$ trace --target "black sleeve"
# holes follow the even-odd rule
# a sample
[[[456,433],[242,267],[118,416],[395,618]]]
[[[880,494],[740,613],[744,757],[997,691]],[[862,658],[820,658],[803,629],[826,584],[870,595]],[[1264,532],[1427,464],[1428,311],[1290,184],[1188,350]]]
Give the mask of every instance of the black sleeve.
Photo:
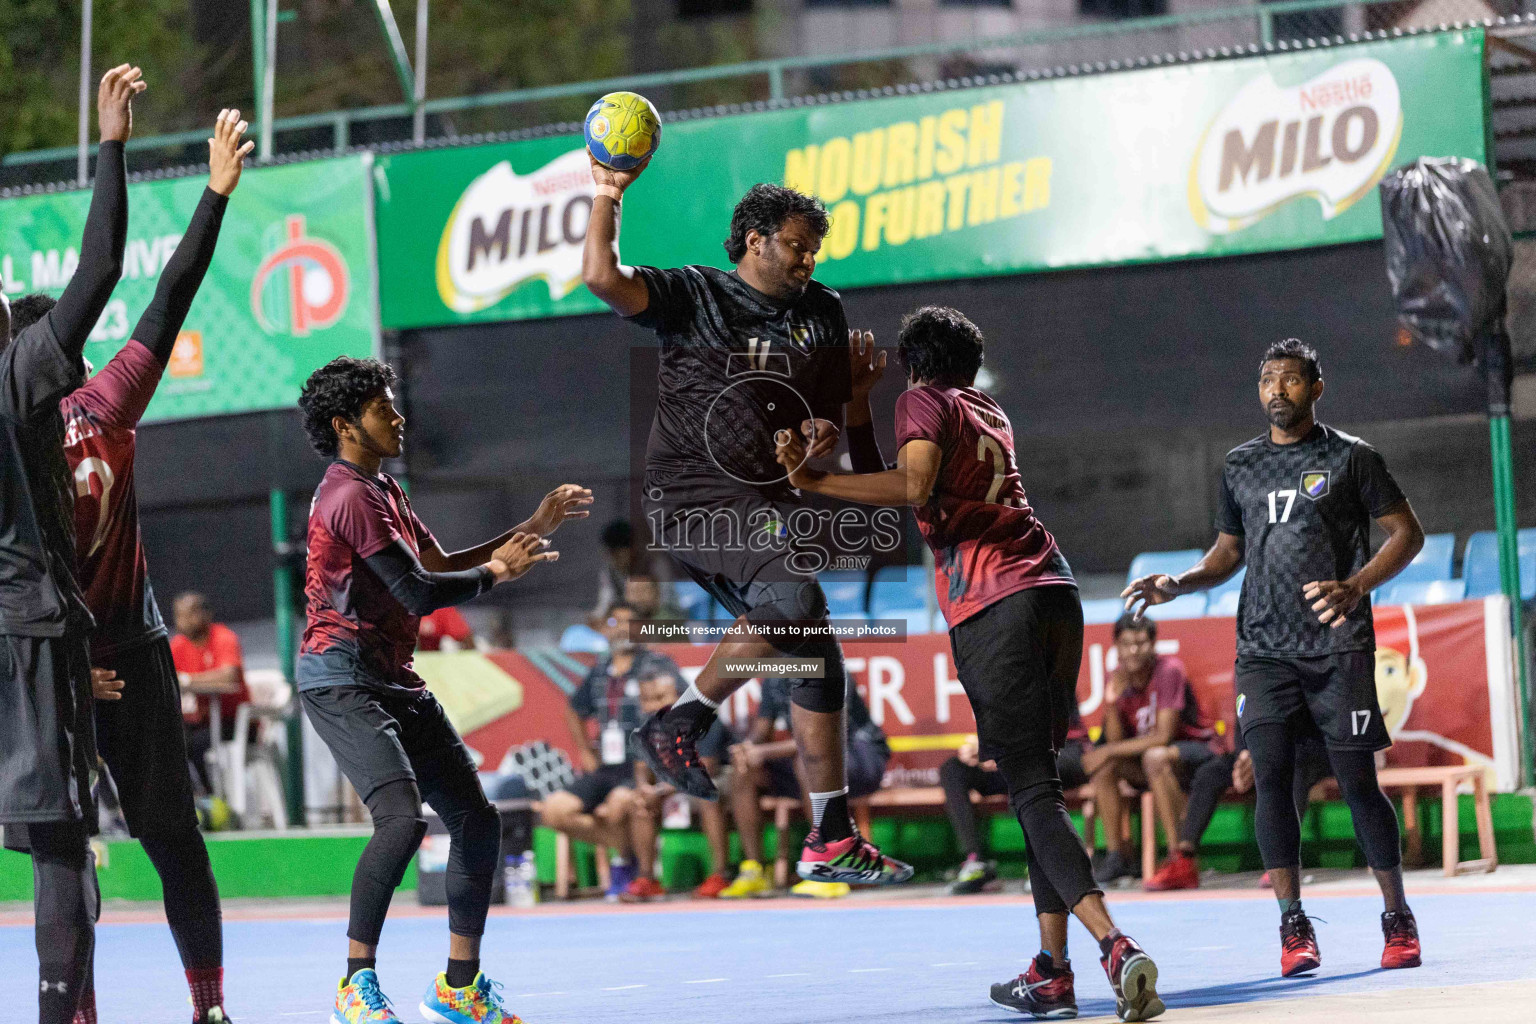
[[[1242,511],[1230,487],[1225,471],[1224,470],[1221,480],[1220,496],[1215,525],[1219,532],[1240,537],[1245,535]]]
[[[819,318],[832,337],[818,340],[818,385],[812,401],[814,416],[827,419],[841,426],[843,422],[843,408],[852,396],[849,360],[848,325],[840,299],[834,292],[830,298],[831,307],[824,310]]]
[[[200,202],[183,237],[162,272],[153,298],[135,326],[132,337],[151,351],[163,366],[168,364],[174,344],[190,307],[212,259],[228,198],[206,187]]]
[[[494,575],[483,566],[460,572],[434,573],[426,571],[403,541],[397,540],[364,559],[366,564],[386,585],[394,597],[413,615],[423,615],[444,607],[461,604],[491,589],[495,582]]]
[[[678,328],[692,318],[695,302],[688,280],[689,271],[685,268],[660,269],[647,266],[638,266],[633,268],[646,285],[649,297],[647,307],[626,319],[643,327],[658,331]]]
[[[596,711],[594,697],[594,681],[602,664],[601,660],[587,675],[571,695],[569,703],[572,711],[580,718],[584,720],[590,719],[595,716]],[[606,676],[606,670],[601,673]]]
[[[1387,468],[1381,454],[1367,444],[1356,443],[1350,453],[1350,471],[1363,504],[1371,518],[1379,518],[1407,499]]]
[[[849,426],[844,430],[847,438],[851,467],[854,473],[862,474],[875,473],[891,468],[885,461],[877,439],[873,423]]]
[[[100,146],[92,201],[83,234],[77,270],[56,305],[48,314],[55,339],[72,361],[79,361],[84,347],[121,275],[127,230],[128,206],[123,143],[103,142]]]

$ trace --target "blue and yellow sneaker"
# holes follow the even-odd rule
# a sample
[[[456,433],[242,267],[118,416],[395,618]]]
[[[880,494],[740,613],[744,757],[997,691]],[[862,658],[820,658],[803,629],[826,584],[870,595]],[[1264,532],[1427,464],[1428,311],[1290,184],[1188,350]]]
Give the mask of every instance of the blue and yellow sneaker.
[[[439,973],[423,999],[420,1009],[425,1020],[439,1024],[524,1024],[519,1018],[501,1005],[499,993],[501,986],[480,971],[471,985],[463,988],[448,987],[445,973]]]
[[[365,968],[356,972],[350,980],[344,978],[340,982],[331,1024],[371,1024],[375,1022],[395,1021],[399,1019],[394,1013],[388,1000],[381,991],[375,970]]]

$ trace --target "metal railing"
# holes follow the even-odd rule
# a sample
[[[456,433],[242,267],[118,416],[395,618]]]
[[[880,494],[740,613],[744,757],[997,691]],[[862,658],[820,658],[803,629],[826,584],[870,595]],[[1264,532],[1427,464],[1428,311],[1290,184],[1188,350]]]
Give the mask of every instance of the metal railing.
[[[1159,62],[1260,52],[1299,40],[1339,42],[1412,23],[1421,0],[1282,0],[1136,19],[1082,23],[988,37],[952,40],[851,53],[800,56],[652,73],[423,101],[430,142],[480,140],[539,125],[568,130],[594,96],[617,89],[644,90],[671,119],[791,103],[792,97],[891,88],[920,80],[1009,81],[1035,73],[1115,70],[1148,57]],[[402,143],[409,139],[417,104],[400,103],[283,117],[274,121],[275,154],[313,153],[362,145]],[[0,160],[0,186],[54,179],[21,169],[74,161],[77,150],[72,146],[11,153]],[[206,128],[131,139],[127,148],[138,153],[162,151],[170,163],[199,163]],[[1455,0],[1434,10],[1439,17],[1449,10],[1480,21],[1489,8],[1477,0]],[[1492,0],[1498,14],[1518,14],[1522,0]]]

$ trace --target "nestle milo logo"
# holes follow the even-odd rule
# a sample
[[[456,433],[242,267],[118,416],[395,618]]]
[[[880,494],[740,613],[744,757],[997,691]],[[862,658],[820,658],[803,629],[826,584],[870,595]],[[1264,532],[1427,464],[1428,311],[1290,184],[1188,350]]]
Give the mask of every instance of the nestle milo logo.
[[[1208,232],[1226,233],[1250,226],[1290,200],[1308,196],[1318,202],[1324,219],[1333,219],[1368,193],[1378,183],[1397,150],[1404,124],[1398,85],[1389,67],[1377,59],[1346,60],[1299,86],[1280,87],[1267,71],[1244,86],[1213,119],[1202,136],[1192,162],[1188,187],[1190,208],[1195,221]]]

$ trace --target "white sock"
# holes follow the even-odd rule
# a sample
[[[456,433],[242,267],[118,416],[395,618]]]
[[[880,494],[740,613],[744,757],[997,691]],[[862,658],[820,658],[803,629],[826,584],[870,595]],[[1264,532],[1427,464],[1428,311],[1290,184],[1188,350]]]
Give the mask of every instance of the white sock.
[[[711,700],[700,692],[695,684],[690,683],[688,687],[680,697],[673,704],[674,709],[692,702],[698,702],[712,710],[717,710],[720,702]]]
[[[813,827],[821,827],[827,805],[835,798],[847,795],[849,791],[846,786],[838,790],[825,792],[813,792],[809,794],[812,802],[812,817]]]

